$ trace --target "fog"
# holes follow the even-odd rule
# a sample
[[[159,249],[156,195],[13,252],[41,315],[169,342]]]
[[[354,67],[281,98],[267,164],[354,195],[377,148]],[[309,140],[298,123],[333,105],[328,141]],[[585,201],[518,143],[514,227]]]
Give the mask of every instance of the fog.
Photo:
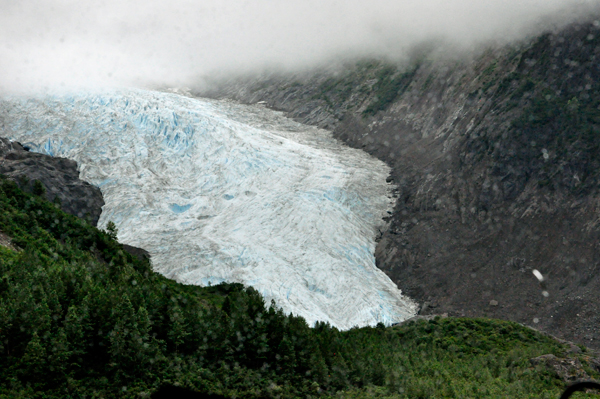
[[[342,59],[370,56],[383,56],[400,61],[425,42],[444,43],[445,48],[463,52],[489,43],[511,41],[538,32],[549,24],[556,26],[579,18],[598,5],[598,1],[586,0],[415,0],[200,0],[140,1],[0,0],[0,92],[27,92],[51,89],[90,89],[109,86],[164,87],[197,86],[210,76],[264,71],[266,69],[299,70]]]

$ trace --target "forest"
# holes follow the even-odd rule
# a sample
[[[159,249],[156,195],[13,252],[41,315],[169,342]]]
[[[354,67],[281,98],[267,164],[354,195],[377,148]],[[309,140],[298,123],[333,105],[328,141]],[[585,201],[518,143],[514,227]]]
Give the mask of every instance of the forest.
[[[549,353],[561,358],[576,356],[589,376],[599,378],[585,346],[578,355],[568,352],[569,346],[517,323],[489,319],[441,318],[404,323],[390,328],[382,325],[340,331],[323,322],[310,327],[303,318],[284,314],[275,303],[267,304],[256,290],[236,283],[205,287],[182,285],[153,272],[151,262],[128,254],[119,243],[113,226],[103,231],[74,216],[62,212],[56,203],[45,201],[41,184],[34,184],[32,193],[24,192],[14,182],[2,177],[0,181],[0,237],[10,238],[10,244],[0,245],[0,398],[147,398],[165,383],[232,398],[359,397],[414,398],[438,397],[533,398],[557,398],[566,384],[554,372],[543,365],[534,366],[529,359]]]

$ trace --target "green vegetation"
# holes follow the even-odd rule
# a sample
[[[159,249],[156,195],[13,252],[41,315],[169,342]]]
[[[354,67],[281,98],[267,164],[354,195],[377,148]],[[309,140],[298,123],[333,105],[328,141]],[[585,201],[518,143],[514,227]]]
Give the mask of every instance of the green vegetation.
[[[319,85],[318,91],[311,98],[325,101],[330,111],[335,111],[337,107],[349,109],[354,108],[365,100],[369,94],[370,88],[367,81],[373,77],[374,71],[378,68],[379,63],[372,61],[359,62],[355,65],[348,68],[341,76],[329,78]],[[353,102],[349,102],[354,94]]]
[[[408,71],[400,73],[397,67],[388,65],[380,69],[377,75],[377,82],[372,86],[375,94],[375,98],[367,107],[363,112],[363,116],[373,116],[378,112],[387,109],[396,98],[406,91],[418,69],[418,64]]]
[[[523,48],[515,48],[496,61],[490,61],[486,55],[482,62],[478,88],[469,95],[470,100],[485,95],[490,108],[485,110],[487,122],[475,125],[465,143],[465,167],[469,168],[484,163],[490,176],[497,178],[503,195],[497,200],[510,200],[516,198],[532,182],[545,191],[561,191],[566,194],[578,196],[597,193],[600,186],[600,73],[596,60],[600,38],[596,33],[596,28],[591,25],[558,34],[544,34]],[[562,43],[576,43],[569,47]]]
[[[317,98],[323,99],[326,102],[330,109],[334,109],[334,104],[330,98],[334,98],[336,103],[343,103],[347,101],[352,93],[354,83],[351,79],[339,78],[338,79],[332,78],[328,78],[320,87],[320,93]]]
[[[45,195],[46,191],[44,186],[39,180],[35,180],[33,185],[33,189],[32,192],[34,195],[41,196]]]
[[[358,328],[343,332],[319,322],[312,330],[301,317],[286,316],[272,304],[267,307],[258,292],[235,283],[204,288],[181,285],[152,272],[149,262],[130,256],[114,238],[117,229],[98,230],[82,220],[66,214],[41,197],[24,193],[14,183],[0,178],[0,230],[11,237],[19,252],[0,246],[0,398],[144,398],[166,381],[202,391],[238,397],[400,397],[404,398],[449,397],[522,398],[557,397],[563,384],[545,370],[531,367],[529,359],[549,352],[562,357],[564,349],[555,341],[514,323],[483,319],[440,319],[389,328]]]
[[[522,116],[513,123],[514,132],[522,132],[525,136],[530,138],[529,147],[537,147],[538,152],[543,150],[549,154],[547,162],[539,162],[536,169],[540,184],[545,181],[552,188],[565,187],[574,192],[586,192],[597,187],[600,176],[600,103],[599,96],[558,96],[551,90],[542,90],[538,89],[524,110]],[[592,93],[596,94],[599,87],[595,87]],[[537,159],[543,158],[541,151]],[[535,146],[530,142],[535,140]],[[565,180],[565,174],[570,175]]]
[[[429,89],[433,83],[435,79],[434,75],[432,72],[426,79],[421,89],[422,93],[423,92]]]
[[[109,238],[113,240],[117,240],[118,233],[118,229],[117,229],[115,224],[111,221],[110,220],[107,224],[105,233],[109,236]]]
[[[498,109],[502,114],[517,109],[517,117],[511,117],[512,123],[509,129],[491,151],[495,166],[499,165],[493,173],[500,176],[510,176],[522,188],[527,180],[532,179],[540,186],[552,190],[563,188],[572,193],[588,193],[597,189],[600,179],[600,87],[594,54],[597,38],[587,39],[579,46],[574,46],[565,51],[557,51],[548,35],[543,35],[529,49],[521,54],[521,60],[517,68],[502,79],[494,95],[494,100],[504,107]],[[518,176],[512,171],[520,171]]]
[[[362,117],[369,117],[387,109],[393,102],[407,90],[413,79],[420,65],[418,62],[410,68],[400,68],[396,65],[377,60],[363,60],[350,67],[338,77],[333,77],[326,80],[320,85],[317,92],[311,98],[323,100],[331,112],[361,108],[366,103],[366,107],[362,113]],[[426,85],[433,83],[434,77],[430,76]]]
[[[493,61],[480,73],[479,78],[482,84],[481,89],[484,94],[488,92],[491,88],[495,86],[497,82],[497,77],[495,73],[498,65],[497,61]]]

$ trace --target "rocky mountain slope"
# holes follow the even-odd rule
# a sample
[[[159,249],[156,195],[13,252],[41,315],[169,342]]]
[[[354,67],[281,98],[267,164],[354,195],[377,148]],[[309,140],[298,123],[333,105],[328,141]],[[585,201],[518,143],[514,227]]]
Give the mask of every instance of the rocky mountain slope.
[[[468,60],[440,60],[428,54],[417,56],[410,64],[399,66],[382,61],[365,61],[343,67],[294,75],[268,75],[222,82],[213,89],[195,94],[252,103],[263,102],[269,107],[283,110],[299,121],[331,129],[338,138],[387,162],[392,168],[391,178],[398,184],[398,200],[387,231],[382,232],[376,252],[378,266],[388,274],[404,292],[421,303],[421,314],[442,313],[460,316],[489,316],[517,321],[596,348],[600,339],[599,278],[600,198],[598,194],[600,167],[600,70],[596,58],[600,52],[600,22],[592,19],[508,47],[492,48]],[[541,284],[531,271],[539,270],[545,279]]]
[[[79,173],[76,162],[65,158],[53,157],[47,155],[31,152],[19,143],[0,137],[0,173],[14,181],[23,189],[27,191],[39,191],[48,200],[59,204],[63,211],[88,220],[92,225],[96,226],[100,216],[104,202],[101,192],[99,188],[79,179]],[[36,181],[42,184],[36,187]]]

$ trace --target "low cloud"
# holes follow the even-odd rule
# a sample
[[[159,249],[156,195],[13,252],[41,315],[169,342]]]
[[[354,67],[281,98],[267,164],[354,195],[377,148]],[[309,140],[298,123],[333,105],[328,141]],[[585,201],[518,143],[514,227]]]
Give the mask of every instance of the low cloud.
[[[504,42],[521,38],[539,31],[548,23],[558,25],[571,21],[596,9],[599,1],[585,0],[309,0],[197,0],[143,1],[109,0],[93,2],[66,0],[0,0],[0,92],[27,92],[51,89],[91,89],[110,86],[194,86],[213,75],[258,72],[265,69],[299,70],[335,60],[371,56],[383,56],[400,60],[417,46],[426,42],[441,41],[455,50],[468,50],[491,41]]]

